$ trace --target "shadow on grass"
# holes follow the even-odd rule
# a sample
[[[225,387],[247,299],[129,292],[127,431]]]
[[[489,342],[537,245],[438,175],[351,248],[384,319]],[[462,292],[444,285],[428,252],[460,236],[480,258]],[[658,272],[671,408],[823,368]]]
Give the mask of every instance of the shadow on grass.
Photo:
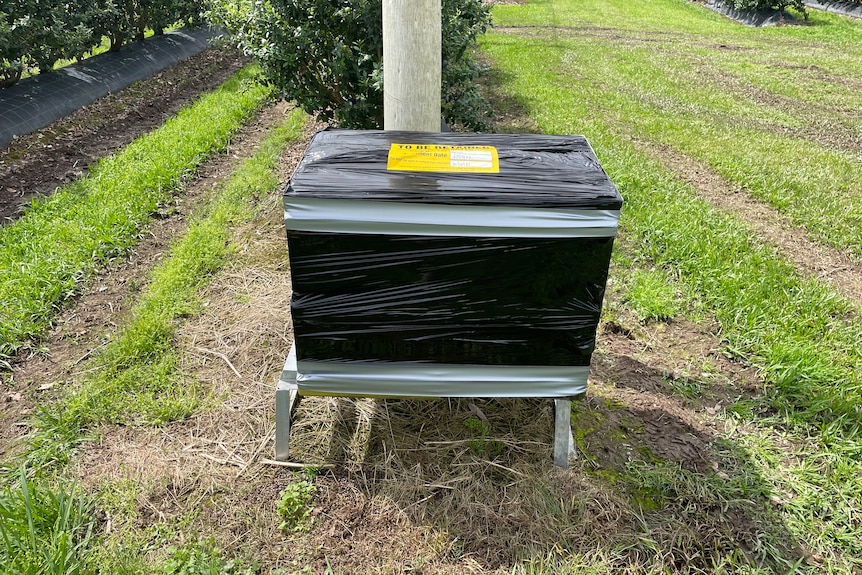
[[[435,540],[434,562],[457,563],[467,558],[484,571],[511,570],[515,564],[539,561],[549,573],[589,566],[607,571],[713,572],[721,566],[746,566],[784,572],[805,561],[807,554],[783,525],[772,503],[775,498],[745,449],[704,426],[674,399],[630,390],[623,400],[590,393],[587,400],[573,406],[573,425],[582,458],[570,471],[559,470],[551,465],[553,414],[552,401],[527,399],[377,400],[328,399],[329,439],[312,446],[306,436],[298,456],[338,463],[330,477],[364,494],[364,501],[385,501],[413,526],[431,534],[425,541]],[[368,520],[357,514],[355,526],[342,516],[343,528],[333,529],[321,541],[336,572],[352,572],[380,564],[382,557],[369,555],[367,566],[356,565],[356,555],[341,554],[362,532],[360,522]],[[632,379],[648,373],[661,378],[661,371],[646,365],[631,364]],[[303,417],[300,413],[296,433],[303,436]],[[338,515],[338,509],[323,509],[322,515]],[[350,556],[351,565],[339,565],[340,558]],[[617,383],[623,389],[627,382],[623,377]]]
[[[518,133],[537,134],[541,132],[534,119],[528,115],[528,104],[521,98],[504,92],[502,88],[507,82],[511,83],[513,75],[495,68],[487,56],[481,53],[477,55],[485,71],[477,78],[481,93],[488,101],[494,112],[492,131],[496,133]]]
[[[327,563],[337,573],[405,572],[438,573],[518,573],[516,565],[529,565],[529,573],[620,572],[714,572],[746,566],[784,573],[805,562],[808,554],[781,521],[773,502],[776,498],[748,452],[704,423],[699,415],[676,397],[661,368],[618,355],[623,366],[606,385],[620,392],[602,396],[602,388],[589,391],[587,400],[573,406],[573,427],[582,458],[567,472],[552,466],[553,403],[546,399],[361,400],[321,398],[301,403],[293,433],[293,452],[299,460],[335,462],[336,466],[323,477],[327,494],[318,504],[327,526],[316,531],[315,545],[326,550]],[[492,68],[480,78],[498,119],[496,132],[537,133],[538,125],[528,117],[529,102],[503,93],[507,75]],[[424,563],[403,564],[404,556],[423,558]]]

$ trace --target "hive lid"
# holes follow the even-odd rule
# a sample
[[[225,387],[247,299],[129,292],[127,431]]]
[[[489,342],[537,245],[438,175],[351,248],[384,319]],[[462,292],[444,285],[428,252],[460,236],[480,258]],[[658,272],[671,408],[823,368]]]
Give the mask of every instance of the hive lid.
[[[525,208],[585,209],[619,210],[623,204],[620,194],[600,165],[590,145],[583,136],[566,136],[378,131],[325,130],[316,134],[310,143],[285,192],[285,197],[330,200],[359,200],[432,204],[515,206]]]

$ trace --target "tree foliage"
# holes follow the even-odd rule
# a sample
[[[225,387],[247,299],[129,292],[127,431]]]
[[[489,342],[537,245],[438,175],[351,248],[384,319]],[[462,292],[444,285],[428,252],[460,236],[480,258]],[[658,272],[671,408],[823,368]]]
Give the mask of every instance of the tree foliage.
[[[25,33],[26,20],[17,12],[13,11],[13,6],[6,0],[0,0],[0,87],[12,85],[20,79],[23,69],[26,52],[23,38]]]
[[[89,9],[87,5],[79,1],[66,3],[44,0],[31,0],[32,11],[25,15],[26,29],[24,40],[27,50],[27,55],[41,71],[51,70],[57,61],[79,57],[92,47],[92,32],[87,23]]]
[[[730,0],[731,5],[738,10],[742,12],[772,10],[782,11],[786,8],[791,7],[798,10],[806,15],[806,8],[803,0]]]
[[[382,0],[210,0],[209,18],[211,22],[227,29],[238,46],[259,62],[268,80],[287,98],[294,100],[307,112],[347,128],[382,127],[383,107]],[[480,95],[474,81],[479,69],[472,52],[477,36],[490,26],[490,13],[480,0],[442,0],[442,111],[448,123],[474,129],[483,129],[488,106]]]
[[[145,30],[152,29],[158,34],[175,23],[196,21],[201,11],[200,0],[0,0],[0,88],[14,84],[27,68],[50,71],[59,60],[79,59],[101,43],[104,36],[110,39],[110,50],[117,50],[130,39],[143,39]]]

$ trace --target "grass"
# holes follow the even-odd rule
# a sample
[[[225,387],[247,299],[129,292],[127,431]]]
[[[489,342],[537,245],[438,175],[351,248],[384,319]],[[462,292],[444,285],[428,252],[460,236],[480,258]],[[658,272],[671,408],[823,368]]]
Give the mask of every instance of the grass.
[[[501,72],[503,91],[531,115],[542,133],[585,133],[626,200],[621,222],[628,258],[638,263],[622,292],[640,319],[667,319],[677,313],[675,289],[654,271],[670,272],[682,285],[683,305],[704,309],[719,323],[726,352],[738,361],[757,368],[768,385],[764,399],[741,401],[727,413],[728,426],[754,425],[746,434],[734,434],[727,460],[751,461],[727,482],[650,461],[626,468],[617,480],[632,493],[649,493],[660,505],[651,520],[666,516],[684,517],[685,502],[724,506],[739,498],[780,500],[776,520],[810,551],[791,561],[779,535],[764,534],[748,552],[733,554],[734,547],[714,540],[701,553],[704,568],[736,572],[755,570],[846,573],[860,567],[862,531],[853,517],[862,510],[859,455],[862,394],[862,323],[857,308],[817,280],[803,277],[732,215],[710,206],[660,158],[667,147],[709,167],[735,188],[767,201],[814,237],[858,257],[862,243],[862,164],[858,146],[848,134],[862,126],[856,112],[862,105],[851,71],[862,68],[862,24],[814,12],[808,25],[756,30],[744,28],[686,1],[656,0],[638,3],[555,0],[495,7],[495,24],[513,28],[487,35],[481,44]],[[681,537],[675,548],[684,555],[692,552]],[[749,475],[755,469],[759,481],[735,483]],[[823,126],[839,126],[851,132],[828,132]],[[772,512],[765,507],[754,514],[767,519]],[[549,567],[541,560],[535,572]]]
[[[160,128],[134,141],[121,152],[99,162],[87,177],[63,187],[48,197],[35,201],[20,219],[0,230],[0,306],[4,311],[0,321],[0,361],[6,360],[23,348],[37,346],[36,341],[65,302],[77,294],[82,284],[95,272],[114,258],[120,257],[138,240],[150,217],[177,189],[183,178],[194,171],[203,159],[225,146],[242,123],[270,95],[270,90],[254,82],[257,70],[246,67],[218,89],[185,108]]]
[[[30,460],[38,466],[67,460],[71,449],[92,426],[101,423],[125,424],[140,423],[156,425],[186,417],[200,408],[206,397],[206,392],[194,378],[180,371],[173,337],[179,320],[201,312],[202,304],[197,294],[232,253],[233,248],[229,240],[232,226],[252,218],[259,200],[278,184],[274,169],[280,153],[288,143],[297,138],[305,123],[305,114],[295,109],[282,125],[269,134],[252,157],[244,162],[222,187],[202,212],[193,217],[185,234],[171,249],[168,258],[153,270],[150,282],[132,310],[129,321],[92,361],[88,369],[91,373],[73,393],[43,411],[39,417],[39,432],[31,442]]]
[[[576,7],[565,2],[539,1],[523,6],[499,6],[494,11],[497,26],[541,26],[531,45],[560,75],[543,83],[541,89],[577,92],[580,110],[587,108],[618,135],[650,144],[653,150],[673,149],[711,168],[732,185],[776,207],[813,237],[862,259],[862,157],[859,153],[858,134],[862,126],[862,94],[854,77],[862,62],[862,22],[813,11],[807,25],[754,29],[746,28],[684,0],[649,0],[630,7],[620,0],[580,2]],[[504,42],[499,34],[493,42]]]
[[[583,90],[568,90],[571,77],[560,79],[559,61],[580,54],[576,47],[547,41],[543,38],[496,34],[488,36],[482,45],[511,78],[505,86],[535,114],[540,128],[547,133],[585,133],[595,146],[606,169],[623,190],[627,205],[622,221],[639,254],[666,268],[676,270],[710,307],[721,324],[730,352],[761,369],[778,392],[773,399],[788,417],[820,424],[842,420],[852,430],[859,422],[856,406],[860,402],[862,358],[857,344],[862,334],[852,306],[819,282],[799,277],[792,267],[759,242],[739,221],[699,199],[695,190],[678,180],[665,166],[628,142],[629,129],[619,129],[616,114],[598,113],[590,105],[616,92],[616,83],[583,82]],[[834,215],[833,227],[841,229],[852,214]],[[629,75],[637,78],[642,71],[634,61]],[[809,203],[815,210],[820,205],[814,198]]]
[[[656,270],[634,269],[630,278],[630,283],[627,288],[627,296],[628,303],[641,321],[646,322],[653,320],[666,321],[678,316],[682,311],[674,286],[668,280],[662,270]]]
[[[172,247],[168,258],[153,270],[149,285],[143,290],[127,324],[91,362],[91,374],[73,392],[43,410],[17,483],[11,482],[0,495],[0,531],[5,547],[0,547],[1,573],[48,573],[67,574],[100,572],[151,573],[154,566],[146,557],[148,541],[172,542],[174,531],[160,533],[158,524],[144,534],[130,535],[129,542],[138,540],[138,546],[97,538],[93,497],[66,483],[54,481],[48,469],[68,462],[74,447],[96,423],[139,423],[156,424],[187,416],[205,402],[207,390],[179,371],[172,336],[179,320],[202,309],[197,293],[236,249],[231,242],[231,228],[254,217],[263,197],[278,184],[274,169],[284,147],[298,137],[307,119],[303,113],[295,109],[281,125],[271,130],[254,155],[243,164],[192,219],[184,236]],[[214,573],[244,575],[260,572],[253,561],[226,558],[210,541],[200,539],[170,548],[155,569],[166,574]],[[121,516],[133,513],[134,501],[141,489],[135,484],[120,482],[104,486],[99,496],[99,506]]]
[[[30,480],[22,468],[16,481],[0,490],[0,573],[13,575],[73,575],[82,572],[91,552],[91,545],[95,538],[95,516],[93,498],[74,486],[61,482],[54,487],[45,481]]]
[[[853,128],[852,106],[858,97],[840,86],[852,78],[859,26],[813,12],[811,26],[755,31],[738,26],[692,3],[663,0],[637,2],[556,0],[494,7],[498,22],[513,28],[488,34],[482,41],[502,80],[498,89],[544,133],[585,133],[626,199],[605,318],[588,398],[572,407],[580,463],[567,473],[550,467],[553,408],[547,400],[427,401],[307,398],[297,407],[291,450],[300,461],[332,464],[311,481],[277,468],[245,470],[199,463],[189,439],[217,424],[253,428],[250,435],[208,437],[244,461],[253,461],[271,425],[271,413],[237,399],[257,385],[241,385],[210,425],[199,419],[169,430],[175,437],[162,448],[185,463],[141,476],[125,471],[99,482],[98,505],[113,518],[115,532],[95,548],[89,563],[105,572],[351,573],[378,572],[525,574],[810,573],[851,574],[862,568],[862,493],[859,422],[862,327],[858,308],[813,278],[803,277],[731,213],[714,208],[677,171],[676,156],[692,157],[733,185],[735,169],[754,178],[740,193],[764,194],[772,179],[784,178],[784,165],[762,161],[761,143],[797,146],[789,131],[748,139],[766,124],[797,130],[794,138],[820,145],[830,163],[854,143],[841,135],[831,148],[814,120],[791,111],[805,109]],[[193,381],[177,367],[182,359],[172,345],[178,323],[201,310],[194,296],[228,251],[202,268],[179,265],[168,275],[192,279],[163,284],[155,271],[129,323],[90,365],[97,373],[49,411],[58,422],[68,415],[70,434],[48,421],[43,437],[79,438],[100,421],[146,425],[188,415],[207,399],[204,385],[183,397]],[[807,168],[798,177],[810,207],[789,192],[783,209],[806,227],[822,208],[837,229],[849,230],[855,211],[822,200],[836,164],[828,164],[823,178]],[[807,49],[835,55],[817,65],[835,75],[831,93],[795,69],[778,70],[769,60],[808,66]],[[242,253],[245,265],[283,271],[283,237],[277,237],[260,253]],[[698,71],[729,70],[727,81],[701,85],[691,80]],[[773,106],[763,97],[737,98],[757,88],[787,99]],[[187,251],[203,261],[207,241],[199,237]],[[734,142],[751,142],[728,150],[727,166],[711,159]],[[850,253],[855,249],[814,230],[811,234]],[[174,402],[191,410],[177,414],[166,408]],[[211,321],[232,317],[208,310]],[[46,450],[37,460],[62,459]],[[266,350],[253,356],[265,364]]]

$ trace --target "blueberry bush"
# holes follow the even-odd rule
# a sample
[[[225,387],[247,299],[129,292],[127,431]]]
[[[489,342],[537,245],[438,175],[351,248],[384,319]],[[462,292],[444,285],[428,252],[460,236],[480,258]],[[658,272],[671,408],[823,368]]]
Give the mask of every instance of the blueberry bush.
[[[307,112],[346,128],[372,128],[381,126],[383,114],[382,0],[210,0],[208,17],[212,23],[227,29],[238,46],[259,62],[267,79],[285,98],[293,100]],[[480,70],[473,53],[477,37],[491,24],[489,9],[479,0],[442,0],[442,114],[452,127],[480,130],[486,126],[488,106],[480,94],[475,80]]]

